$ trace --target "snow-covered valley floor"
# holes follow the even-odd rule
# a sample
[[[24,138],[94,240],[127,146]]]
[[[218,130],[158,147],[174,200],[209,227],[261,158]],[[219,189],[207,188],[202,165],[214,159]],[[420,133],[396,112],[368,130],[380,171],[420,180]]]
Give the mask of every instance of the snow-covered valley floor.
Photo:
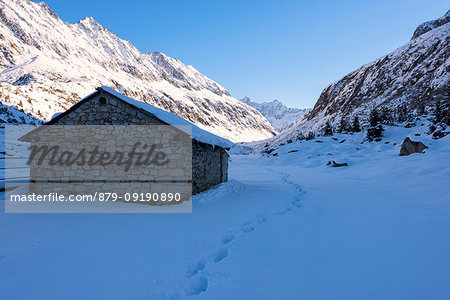
[[[2,202],[0,220],[0,299],[167,299],[188,298],[211,299],[450,299],[450,135],[435,142],[424,135],[420,127],[409,129],[393,127],[388,129],[381,143],[360,143],[363,134],[336,136],[288,144],[276,150],[278,157],[233,154],[230,163],[230,182],[194,197],[192,214],[4,214]],[[402,157],[398,156],[400,144],[406,135],[429,146],[425,153]],[[325,166],[328,160],[348,163],[349,167],[333,168]]]

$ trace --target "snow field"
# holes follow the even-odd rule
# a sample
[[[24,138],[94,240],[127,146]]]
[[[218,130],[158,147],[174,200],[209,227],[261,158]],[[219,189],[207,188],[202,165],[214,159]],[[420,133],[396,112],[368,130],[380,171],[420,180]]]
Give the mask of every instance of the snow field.
[[[192,214],[0,214],[0,256],[0,299],[78,299],[87,297],[97,299],[416,299],[449,299],[450,239],[449,162],[450,136],[435,141],[422,133],[427,129],[420,125],[414,128],[388,127],[382,143],[360,143],[364,134],[319,137],[310,141],[295,141],[277,149],[278,157],[232,153],[229,182],[194,197]],[[400,145],[406,135],[429,146],[425,153],[402,157],[398,156]],[[350,163],[348,167],[334,168],[326,166],[328,160]]]

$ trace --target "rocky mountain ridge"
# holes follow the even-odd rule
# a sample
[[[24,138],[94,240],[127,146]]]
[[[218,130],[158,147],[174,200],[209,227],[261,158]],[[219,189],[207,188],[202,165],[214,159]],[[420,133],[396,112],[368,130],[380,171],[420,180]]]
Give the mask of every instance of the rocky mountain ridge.
[[[233,98],[225,88],[202,74],[193,67],[185,64],[160,52],[142,53],[129,42],[121,39],[90,16],[74,24],[65,22],[43,2],[35,3],[28,0],[0,0],[0,92],[2,96],[0,100],[4,105],[15,107],[36,118],[48,121],[54,113],[65,110],[77,101],[93,91],[99,86],[106,85],[128,96],[161,108],[176,114],[211,132],[234,141],[248,141],[261,139],[273,136],[277,132],[258,111]]]
[[[450,99],[450,34],[449,11],[442,18],[422,24],[415,31],[414,38],[403,46],[388,54],[376,60],[361,67],[326,87],[321,94],[312,110],[301,117],[291,128],[271,139],[271,143],[275,145],[296,137],[300,134],[317,133],[322,132],[327,123],[336,128],[343,118],[349,123],[357,115],[363,126],[367,120],[368,116],[373,109],[384,109],[392,111],[401,107],[406,113],[414,113],[427,108],[433,107],[437,101]]]

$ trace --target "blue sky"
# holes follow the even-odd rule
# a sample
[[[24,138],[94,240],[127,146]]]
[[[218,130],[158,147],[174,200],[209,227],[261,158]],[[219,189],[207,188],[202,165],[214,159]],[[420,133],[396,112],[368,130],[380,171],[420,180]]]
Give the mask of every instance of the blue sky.
[[[257,101],[267,101],[277,98],[291,106],[300,107],[312,107],[324,87],[353,70],[395,49],[408,41],[417,25],[425,21],[440,17],[449,9],[448,1],[432,0],[386,1],[237,1],[231,0],[225,1],[167,0],[163,1],[141,0],[118,1],[114,0],[46,0],[47,4],[64,20],[73,23],[87,16],[92,16],[99,22],[122,38],[130,41],[142,52],[160,51],[195,67],[201,72],[227,88],[233,96],[239,99],[247,95]]]

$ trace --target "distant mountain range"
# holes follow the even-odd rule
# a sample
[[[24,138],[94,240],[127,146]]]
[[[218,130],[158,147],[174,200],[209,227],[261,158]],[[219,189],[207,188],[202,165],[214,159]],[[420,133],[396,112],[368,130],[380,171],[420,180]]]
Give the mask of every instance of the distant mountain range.
[[[280,132],[288,128],[304,114],[304,113],[309,111],[310,109],[289,108],[285,104],[278,100],[274,100],[271,102],[267,102],[259,103],[252,100],[248,97],[244,97],[240,101],[258,110],[275,128],[279,132]]]
[[[357,114],[363,121],[374,107],[396,108],[404,105],[408,111],[413,111],[422,106],[432,106],[436,101],[450,98],[450,11],[438,19],[419,25],[408,43],[394,51],[348,74],[324,89],[312,110],[289,108],[277,100],[267,103],[257,103],[246,97],[240,101],[232,97],[227,90],[192,67],[159,52],[142,53],[129,42],[121,39],[90,17],[85,18],[74,24],[65,22],[43,2],[37,3],[26,0],[0,0],[0,122],[34,122],[40,120],[49,120],[54,114],[65,110],[99,86],[106,85],[128,96],[174,113],[211,132],[234,141],[254,141],[272,137],[278,132],[284,131],[272,139],[273,143],[281,142],[300,133],[322,130],[327,121],[335,127],[342,118],[351,119]]]
[[[376,60],[361,67],[326,87],[322,92],[313,109],[305,114],[290,128],[272,139],[272,143],[277,144],[294,137],[300,133],[317,132],[321,131],[327,122],[336,127],[342,118],[350,120],[357,114],[363,122],[373,108],[380,108],[394,109],[400,106],[404,107],[410,113],[422,107],[433,106],[439,100],[449,100],[450,93],[450,10],[444,16],[436,20],[426,22],[418,26],[409,42],[392,52]]]
[[[26,0],[0,0],[0,102],[10,110],[16,108],[33,117],[43,120],[49,120],[54,113],[65,110],[99,86],[106,85],[134,99],[146,102],[176,114],[211,132],[234,141],[249,141],[267,138],[272,136],[277,132],[258,111],[233,98],[225,88],[203,75],[193,67],[185,64],[160,52],[142,53],[129,42],[121,39],[90,16],[74,24],[65,22],[43,2],[37,3]],[[2,119],[9,119],[18,114],[2,115]]]

